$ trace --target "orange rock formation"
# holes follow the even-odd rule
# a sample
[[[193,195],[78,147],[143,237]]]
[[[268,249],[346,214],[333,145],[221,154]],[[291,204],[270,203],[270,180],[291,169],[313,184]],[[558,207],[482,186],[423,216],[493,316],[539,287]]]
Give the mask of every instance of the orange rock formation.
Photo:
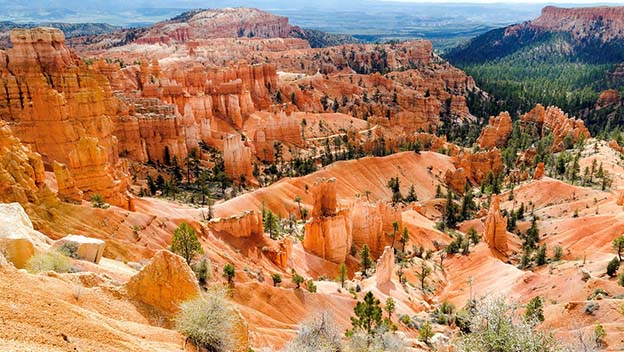
[[[0,52],[0,74],[5,77],[3,85],[7,94],[0,98],[0,113],[4,120],[11,121],[13,130],[23,143],[29,145],[43,156],[44,162],[50,164],[55,160],[67,164],[71,171],[77,187],[88,197],[99,192],[110,202],[124,207],[128,207],[128,200],[124,193],[123,169],[119,164],[117,142],[112,133],[114,128],[111,116],[116,113],[115,102],[107,79],[87,68],[85,64],[65,46],[63,33],[58,29],[39,28],[30,30],[15,30],[10,33],[13,47],[5,52]]]
[[[129,296],[132,298],[166,314],[173,314],[179,311],[179,304],[195,297],[199,295],[200,291],[195,275],[183,258],[166,250],[161,250],[155,254],[153,258],[149,261],[141,271],[133,276],[125,286]]]
[[[378,286],[381,286],[391,281],[392,276],[394,267],[395,256],[394,255],[394,247],[386,246],[376,265],[375,279]]]
[[[320,179],[315,182],[312,192],[314,196],[314,206],[311,215],[312,217],[306,222],[305,229],[305,235],[303,243],[304,248],[318,256],[336,263],[341,263],[345,261],[351,247],[352,241],[351,223],[347,209],[337,210],[335,179]]]
[[[481,148],[491,148],[496,147],[500,148],[504,146],[513,128],[511,117],[508,112],[502,112],[496,117],[492,116],[489,120],[488,126],[484,127],[477,141]]]
[[[491,203],[485,223],[485,229],[484,238],[490,248],[504,255],[508,252],[507,236],[507,218],[501,215],[500,206],[500,201],[498,195],[492,195]]]
[[[548,133],[552,133],[554,137],[553,147],[557,152],[565,149],[563,141],[566,136],[571,136],[574,143],[580,138],[589,138],[591,136],[583,121],[571,118],[559,108],[551,106],[546,108],[539,104],[526,114],[521,116],[521,123],[526,124],[532,123],[537,126],[542,136],[546,136]]]

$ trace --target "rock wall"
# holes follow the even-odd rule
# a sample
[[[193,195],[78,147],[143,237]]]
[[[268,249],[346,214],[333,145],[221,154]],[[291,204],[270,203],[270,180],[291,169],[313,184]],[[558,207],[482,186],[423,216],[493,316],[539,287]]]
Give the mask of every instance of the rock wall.
[[[469,182],[473,185],[480,185],[482,181],[486,178],[491,170],[494,175],[498,175],[503,169],[503,163],[502,156],[499,150],[495,148],[491,150],[475,153],[471,153],[465,150],[452,159],[456,169],[455,171],[448,171],[445,176],[445,182],[456,192],[463,193],[466,182]]]
[[[223,154],[225,173],[232,178],[234,182],[238,183],[241,181],[241,177],[244,177],[246,181],[252,183],[256,182],[253,175],[252,154],[251,149],[247,142],[243,142],[240,135],[232,135],[224,139],[224,149]]]
[[[262,215],[255,211],[251,210],[243,213],[225,218],[215,218],[208,222],[208,227],[213,231],[220,233],[224,233],[228,235],[240,238],[262,238],[264,233]]]
[[[352,241],[352,226],[348,209],[337,210],[336,193],[336,179],[318,179],[312,189],[314,200],[314,204],[310,219],[305,223],[305,236],[303,241],[303,245],[306,250],[318,256],[335,263],[341,263],[345,261],[351,247]]]
[[[360,247],[366,244],[369,246],[371,257],[374,259],[379,258],[385,247],[391,245],[392,239],[388,234],[393,232],[393,221],[399,223],[399,231],[402,231],[402,212],[400,208],[394,208],[389,204],[382,202],[373,205],[362,199],[355,201],[351,208],[351,217],[353,242],[356,246]],[[398,243],[400,232],[395,240],[395,243]]]
[[[63,33],[58,29],[38,28],[29,30],[15,30],[10,33],[13,47],[5,52],[0,52],[0,73],[5,94],[0,97],[0,116],[11,124],[14,132],[19,139],[42,155],[44,163],[51,165],[54,160],[68,165],[79,187],[87,197],[99,192],[112,204],[127,207],[128,200],[125,195],[124,182],[118,182],[125,177],[120,173],[117,142],[113,134],[114,127],[111,116],[116,114],[117,108],[107,79],[88,67],[65,46]]]

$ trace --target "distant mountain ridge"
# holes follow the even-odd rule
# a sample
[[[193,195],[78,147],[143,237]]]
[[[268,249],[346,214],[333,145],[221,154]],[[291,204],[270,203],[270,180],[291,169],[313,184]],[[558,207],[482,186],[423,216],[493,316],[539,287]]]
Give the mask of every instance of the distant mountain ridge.
[[[6,47],[10,45],[9,40],[9,34],[12,29],[24,28],[47,27],[57,28],[63,31],[66,38],[72,38],[81,36],[105,34],[120,30],[122,28],[104,23],[65,23],[55,22],[33,23],[17,23],[9,21],[2,21],[0,24],[0,47]]]
[[[336,35],[314,30],[308,30],[289,24],[287,17],[279,16],[257,9],[241,8],[212,9],[208,10],[198,9],[185,12],[168,20],[156,23],[150,27],[125,29],[114,32],[91,36],[87,38],[79,38],[74,42],[87,43],[107,43],[107,47],[123,46],[130,43],[145,44],[166,43],[164,44],[182,43],[190,41],[207,39],[244,37],[249,38],[297,38],[307,40],[311,47],[323,47],[349,43],[359,43],[357,39],[347,35]]]
[[[521,51],[532,51],[534,56],[541,61],[545,52],[550,59],[554,55],[568,58],[573,61],[577,61],[593,63],[615,63],[624,61],[624,7],[563,8],[548,6],[543,9],[540,17],[523,23],[493,30],[474,38],[465,44],[453,49],[446,53],[445,57],[455,64],[474,64],[502,58]]]

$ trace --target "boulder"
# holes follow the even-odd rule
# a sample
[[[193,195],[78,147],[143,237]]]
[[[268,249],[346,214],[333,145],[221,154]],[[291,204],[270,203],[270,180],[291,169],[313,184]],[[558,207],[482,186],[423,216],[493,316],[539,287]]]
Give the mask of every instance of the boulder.
[[[37,250],[41,251],[49,249],[50,239],[39,232],[34,230],[33,226],[29,218],[19,203],[12,203],[10,204],[0,204],[0,250],[9,261],[18,269],[25,268],[30,258],[34,255]]]
[[[183,258],[167,250],[159,250],[154,256],[138,273],[131,277],[125,286],[128,294],[131,298],[150,306],[160,312],[171,315],[179,311],[179,304],[190,299],[194,298],[200,294],[200,289],[195,275]]]
[[[75,258],[92,262],[98,264],[104,252],[105,242],[99,239],[91,238],[80,235],[69,235],[54,242],[52,248],[66,247],[70,246],[75,248],[75,253],[71,253]]]

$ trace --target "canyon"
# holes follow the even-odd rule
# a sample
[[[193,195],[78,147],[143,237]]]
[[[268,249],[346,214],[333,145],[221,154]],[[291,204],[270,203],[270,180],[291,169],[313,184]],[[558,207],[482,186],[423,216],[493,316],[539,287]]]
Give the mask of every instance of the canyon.
[[[429,41],[313,47],[307,31],[288,23],[288,19],[250,8],[192,11],[152,26],[66,39],[60,30],[51,28],[17,29],[10,33],[11,47],[0,52],[0,178],[0,287],[0,350],[59,350],[182,351],[192,342],[175,329],[181,303],[203,296],[211,286],[226,287],[235,318],[236,351],[283,349],[297,336],[304,320],[327,310],[341,334],[351,327],[354,306],[370,291],[382,302],[395,301],[393,320],[407,351],[453,350],[451,339],[461,338],[457,326],[431,319],[443,303],[462,309],[469,301],[496,293],[522,305],[538,295],[544,299],[544,320],[538,326],[568,344],[600,322],[606,331],[605,348],[615,351],[622,343],[621,286],[604,271],[614,254],[611,243],[624,229],[621,194],[624,183],[624,166],[619,144],[594,138],[584,123],[556,107],[539,105],[515,119],[506,111],[490,117],[468,145],[439,133],[448,124],[460,129],[476,123],[469,100],[484,94],[472,78],[437,55]],[[539,230],[537,243],[548,247],[549,265],[522,266],[523,242],[533,221]],[[32,272],[32,260],[68,249],[69,270]],[[189,259],[171,252],[173,242],[183,228],[197,236],[198,253]],[[554,155],[575,158],[579,170],[593,170],[584,183],[557,171]],[[402,321],[431,322],[442,346],[424,343],[418,329]],[[592,316],[583,311],[598,288],[606,292]],[[557,22],[550,17],[564,16],[547,7],[535,25]],[[545,139],[551,158],[538,159],[538,146]],[[465,252],[451,251],[458,238],[469,242]],[[522,151],[517,147],[521,133],[533,138]],[[370,266],[361,267],[364,247],[371,259]],[[613,91],[602,96],[601,103],[615,100]],[[205,263],[203,277],[198,274],[199,263]],[[229,277],[224,268],[231,266],[235,274]],[[561,248],[559,260],[550,253]],[[455,205],[457,218],[448,220]]]

